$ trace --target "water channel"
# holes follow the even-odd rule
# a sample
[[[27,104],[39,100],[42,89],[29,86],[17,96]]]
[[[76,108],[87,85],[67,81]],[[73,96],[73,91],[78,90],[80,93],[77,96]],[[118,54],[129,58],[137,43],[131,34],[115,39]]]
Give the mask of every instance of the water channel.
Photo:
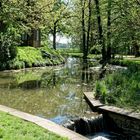
[[[82,117],[90,114],[90,110],[88,106],[83,98],[83,91],[91,91],[98,76],[97,72],[92,72],[87,69],[83,69],[82,63],[80,59],[72,58],[68,58],[65,65],[52,67],[48,67],[40,69],[36,68],[13,72],[13,71],[0,72],[0,104],[4,105],[38,116],[49,119],[59,124],[61,124],[68,120],[68,119],[78,117]]]

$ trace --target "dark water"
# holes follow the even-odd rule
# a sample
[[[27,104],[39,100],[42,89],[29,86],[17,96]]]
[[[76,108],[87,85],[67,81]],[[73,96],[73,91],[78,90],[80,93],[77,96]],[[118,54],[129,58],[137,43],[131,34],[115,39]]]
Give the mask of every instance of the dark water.
[[[94,87],[95,82],[98,77],[97,72],[92,72],[85,67],[83,67],[82,62],[78,59],[72,58],[68,58],[66,63],[64,66],[54,67],[47,67],[43,69],[30,69],[18,72],[0,72],[0,104],[2,104],[26,112],[42,117],[47,118],[59,124],[61,124],[66,121],[70,118],[73,118],[78,116],[81,117],[90,114],[88,105],[85,102],[83,98],[83,91],[91,91]]]

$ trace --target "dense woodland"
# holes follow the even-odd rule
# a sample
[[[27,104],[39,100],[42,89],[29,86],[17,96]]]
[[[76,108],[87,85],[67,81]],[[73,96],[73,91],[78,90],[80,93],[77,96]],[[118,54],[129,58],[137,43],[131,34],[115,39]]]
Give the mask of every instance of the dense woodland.
[[[39,0],[2,0],[0,3],[0,54],[0,61],[4,62],[14,58],[16,55],[16,46],[20,46],[22,42],[21,37],[24,33],[31,35],[33,28],[34,30],[41,29],[41,41],[47,44],[48,40],[48,37],[51,33],[53,36],[53,48],[56,49],[56,38],[57,34],[64,35],[72,38],[72,46],[75,48],[80,48],[84,55],[83,56],[85,59],[91,53],[102,54],[102,60],[105,61],[109,60],[117,54],[122,54],[140,56],[140,0],[103,0],[102,1],[96,0]]]

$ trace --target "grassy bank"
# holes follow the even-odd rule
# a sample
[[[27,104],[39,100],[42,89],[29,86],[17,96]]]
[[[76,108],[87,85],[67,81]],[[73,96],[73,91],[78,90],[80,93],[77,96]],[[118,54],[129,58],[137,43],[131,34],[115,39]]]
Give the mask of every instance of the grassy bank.
[[[111,74],[106,75],[104,78],[96,83],[96,97],[104,103],[106,104],[118,106],[118,107],[129,108],[133,109],[136,111],[140,111],[140,82],[139,84],[140,78],[140,66],[135,63],[136,62],[131,61],[131,67],[130,64],[127,70],[126,70],[115,72]],[[127,64],[128,66],[128,62],[127,60]],[[130,63],[130,60],[129,61]]]
[[[25,121],[2,112],[0,112],[0,139],[5,140],[69,140],[66,138],[61,137],[38,126],[29,122]]]
[[[83,53],[78,49],[60,49],[58,50],[60,54],[67,56],[79,58],[83,58]],[[101,57],[101,55],[95,54],[90,54],[86,57],[89,59],[100,59]]]
[[[138,58],[134,57],[130,56],[132,57],[127,57],[125,56],[121,59],[112,59],[110,62],[111,64],[125,66],[129,66],[127,67],[134,66],[139,66],[140,64],[140,57],[136,57]]]
[[[7,62],[0,64],[0,70],[4,70],[17,69],[27,68],[34,67],[49,66],[52,65],[56,65],[60,64],[64,62],[64,58],[59,54],[60,53],[47,47],[37,48],[30,47],[26,46],[27,47],[17,47],[17,54],[16,58]]]
[[[69,56],[73,57],[82,58],[83,57],[83,53],[78,49],[72,48],[66,48],[64,49],[60,49],[58,50],[61,55]]]

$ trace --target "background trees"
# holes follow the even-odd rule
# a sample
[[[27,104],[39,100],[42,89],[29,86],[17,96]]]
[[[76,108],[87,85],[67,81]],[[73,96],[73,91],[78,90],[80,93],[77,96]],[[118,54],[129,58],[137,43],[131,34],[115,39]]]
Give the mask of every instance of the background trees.
[[[140,7],[139,9],[140,4],[139,0],[133,0],[129,1],[121,0],[101,0],[103,1],[95,0],[94,1],[88,0],[33,0],[13,0],[9,1],[3,0],[0,3],[1,12],[0,10],[0,49],[1,57],[0,62],[14,58],[16,54],[16,50],[14,46],[20,43],[21,34],[26,33],[30,35],[31,29],[36,29],[40,28],[43,33],[44,41],[48,40],[49,33],[53,35],[53,48],[56,49],[56,38],[57,34],[67,35],[71,38],[72,42],[72,46],[79,48],[83,53],[83,58],[87,58],[89,53],[102,53],[102,61],[108,61],[116,54],[132,54],[136,56],[140,56]]]
[[[139,27],[140,20],[139,16],[140,14],[139,1],[137,0],[128,1],[122,0],[105,0],[101,1],[97,0],[92,1],[88,0],[88,1],[83,0],[79,1],[77,0],[73,0],[74,5],[75,9],[74,10],[75,16],[73,20],[74,24],[72,28],[73,32],[72,37],[75,41],[82,42],[80,43],[76,43],[80,45],[83,50],[83,54],[84,52],[86,57],[89,53],[96,53],[95,48],[100,52],[101,50],[103,61],[107,61],[111,59],[111,57],[114,57],[114,54],[134,54],[135,56],[139,56],[139,52],[140,42],[139,35],[140,25]]]
[[[0,62],[5,62],[10,60],[16,57],[16,46],[21,44],[21,35],[25,33],[29,35],[31,34],[32,29],[37,29],[43,27],[43,23],[44,24],[46,15],[50,12],[51,6],[53,4],[53,0],[52,1],[50,0],[49,1],[43,0],[35,1],[37,0],[31,1],[33,0],[12,0],[8,1],[6,0],[2,0],[0,3],[0,47]]]

